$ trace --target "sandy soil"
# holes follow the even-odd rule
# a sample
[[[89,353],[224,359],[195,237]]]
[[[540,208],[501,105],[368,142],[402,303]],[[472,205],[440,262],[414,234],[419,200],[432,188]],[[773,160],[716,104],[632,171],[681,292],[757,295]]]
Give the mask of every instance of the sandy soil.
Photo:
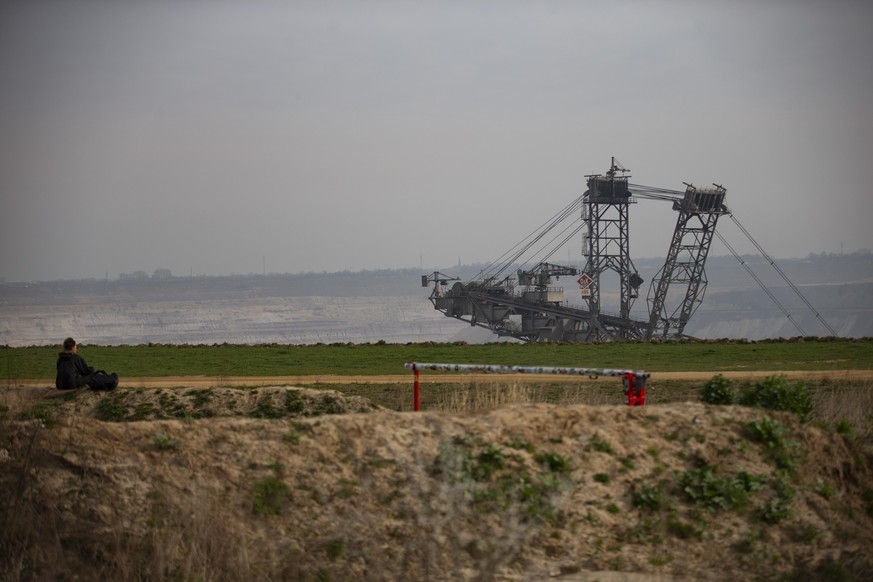
[[[306,389],[273,387],[256,391],[209,390],[209,403],[246,416],[103,423],[87,413],[100,401],[131,403],[136,410],[174,398],[159,391],[120,391],[110,396],[85,390],[64,401],[50,426],[27,421],[9,424],[0,438],[0,491],[17,492],[19,538],[39,540],[31,572],[33,579],[90,579],[99,570],[103,579],[140,579],[330,580],[641,580],[704,581],[778,578],[793,572],[796,579],[819,579],[834,571],[858,581],[873,568],[873,519],[862,497],[873,488],[870,465],[844,436],[787,415],[740,407],[716,407],[690,402],[647,409],[607,406],[524,405],[466,414],[365,412],[337,392],[331,396],[337,412],[315,415]],[[785,440],[782,461],[792,461],[790,477],[779,470],[772,447],[758,441],[747,427],[766,418],[777,420]],[[251,411],[286,408],[289,400],[305,402],[301,416],[251,418]],[[31,410],[49,390],[9,390],[27,395]],[[716,497],[729,484],[735,497]]]

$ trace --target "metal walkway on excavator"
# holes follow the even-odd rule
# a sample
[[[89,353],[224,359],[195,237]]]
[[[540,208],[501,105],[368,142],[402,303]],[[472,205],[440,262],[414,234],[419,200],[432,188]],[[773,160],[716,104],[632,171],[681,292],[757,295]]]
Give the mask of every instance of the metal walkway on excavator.
[[[509,295],[503,295],[498,299],[492,294],[467,291],[467,296],[471,299],[472,311],[468,319],[461,315],[446,314],[468,322],[488,328],[499,336],[509,336],[528,341],[550,341],[583,342],[592,341],[592,333],[595,328],[591,323],[592,316],[588,310],[562,305],[556,305],[546,302],[536,302]],[[625,328],[627,337],[631,339],[644,339],[648,322],[629,319],[613,314],[601,313],[599,318],[602,323],[613,328]],[[521,323],[517,326],[506,323],[513,321],[489,317],[489,313],[502,309],[507,310],[507,315],[520,315]],[[434,303],[437,309],[443,310]]]

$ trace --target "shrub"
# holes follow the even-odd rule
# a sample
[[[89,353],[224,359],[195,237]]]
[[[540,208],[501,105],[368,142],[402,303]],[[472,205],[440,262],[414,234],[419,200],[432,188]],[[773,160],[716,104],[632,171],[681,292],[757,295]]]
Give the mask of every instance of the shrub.
[[[253,489],[253,513],[260,516],[278,515],[282,508],[286,499],[289,494],[289,489],[282,478],[285,466],[281,463],[271,459],[267,464],[274,474],[257,482]]]
[[[777,420],[766,417],[760,419],[748,422],[745,426],[745,431],[748,437],[755,442],[764,444],[767,449],[775,449],[784,447],[785,443],[786,428]]]
[[[120,422],[126,419],[128,411],[128,407],[123,401],[125,392],[116,391],[108,394],[96,403],[96,416],[99,420],[109,422]]]
[[[159,430],[151,439],[151,444],[158,450],[167,450],[176,449],[182,442],[178,439],[174,438],[170,435]]]
[[[680,476],[679,483],[680,488],[688,499],[711,509],[723,509],[728,510],[740,508],[747,503],[749,494],[763,487],[761,478],[751,476],[744,472],[731,476],[720,477],[715,474],[710,466],[705,466],[700,468],[688,470]]]
[[[802,381],[791,387],[784,376],[770,376],[752,386],[748,385],[741,388],[738,400],[739,404],[764,408],[773,410],[793,412],[799,415],[804,422],[813,410],[811,395]]]
[[[703,402],[707,404],[729,405],[735,403],[737,398],[735,391],[730,380],[720,374],[715,376],[704,385],[700,390],[700,397]]]
[[[280,511],[288,494],[288,486],[276,474],[263,479],[255,484],[253,491],[254,502],[253,507],[253,512],[257,515],[264,516],[277,515]]]

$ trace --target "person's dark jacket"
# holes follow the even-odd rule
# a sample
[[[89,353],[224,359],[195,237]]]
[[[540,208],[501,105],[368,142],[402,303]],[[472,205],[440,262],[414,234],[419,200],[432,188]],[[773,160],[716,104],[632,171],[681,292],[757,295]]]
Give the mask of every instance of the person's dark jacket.
[[[59,389],[73,389],[82,387],[88,384],[91,376],[95,370],[87,365],[83,358],[74,353],[66,352],[60,352],[58,357],[57,364],[56,387]]]

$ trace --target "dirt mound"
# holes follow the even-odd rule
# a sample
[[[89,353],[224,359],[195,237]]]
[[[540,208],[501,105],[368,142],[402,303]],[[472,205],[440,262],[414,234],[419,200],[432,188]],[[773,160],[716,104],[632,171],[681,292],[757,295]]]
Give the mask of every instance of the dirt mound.
[[[177,388],[118,390],[107,393],[94,391],[87,388],[73,391],[59,391],[53,388],[34,390],[13,389],[18,402],[36,404],[39,419],[51,423],[55,418],[83,416],[100,420],[121,422],[172,419],[191,419],[221,417],[280,418],[291,417],[310,417],[328,414],[342,414],[373,411],[381,409],[369,400],[358,396],[348,396],[332,390],[320,390],[283,386],[264,386],[247,388]]]
[[[605,571],[665,580],[717,580],[792,575],[803,579],[839,576],[860,579],[873,568],[873,472],[856,441],[840,433],[799,422],[793,415],[690,403],[630,409],[625,407],[528,405],[502,408],[481,414],[399,413],[386,411],[277,419],[224,417],[202,418],[115,422],[96,420],[94,411],[112,395],[86,393],[65,404],[46,427],[40,420],[12,421],[17,412],[7,405],[0,450],[2,506],[9,525],[1,539],[3,579],[62,578],[250,580],[423,579],[607,579]],[[279,410],[294,389],[263,389],[244,403],[237,391],[226,389],[238,404],[214,389],[209,401],[224,400],[223,409],[256,411],[261,397]],[[133,390],[123,399],[129,412],[141,404]],[[193,391],[185,398],[206,398]]]

